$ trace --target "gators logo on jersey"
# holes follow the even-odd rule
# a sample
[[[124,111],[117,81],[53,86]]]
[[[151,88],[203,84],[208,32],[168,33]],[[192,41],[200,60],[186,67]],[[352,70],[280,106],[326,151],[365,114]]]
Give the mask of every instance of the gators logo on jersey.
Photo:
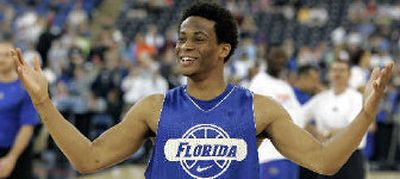
[[[180,139],[169,139],[164,146],[164,153],[168,161],[179,162],[183,169],[193,178],[204,179],[215,178],[227,171],[232,161],[241,161],[245,159],[247,155],[247,143],[242,139],[231,138],[226,131],[216,125],[210,124],[199,124],[186,131]]]

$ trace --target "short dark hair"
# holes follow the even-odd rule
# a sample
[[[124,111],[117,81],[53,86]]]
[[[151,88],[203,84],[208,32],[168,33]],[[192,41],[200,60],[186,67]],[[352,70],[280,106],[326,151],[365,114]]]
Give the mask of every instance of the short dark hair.
[[[238,42],[238,29],[235,18],[233,16],[228,10],[214,3],[196,2],[191,6],[183,12],[179,25],[179,29],[184,20],[185,20],[189,17],[194,16],[198,16],[215,22],[214,28],[218,44],[223,43],[227,43],[231,45],[231,49],[227,57],[225,57],[224,62],[228,61],[234,52],[237,46]]]
[[[359,65],[363,56],[364,56],[367,51],[368,50],[360,49],[358,50],[353,54],[352,53],[350,60],[351,58],[351,64],[352,66],[357,65]]]
[[[314,70],[314,71],[318,71],[320,70],[319,67],[318,67],[315,65],[309,64],[304,65],[300,66],[297,70],[297,75],[299,76],[307,74],[311,71]]]
[[[269,48],[268,47],[266,57],[267,61],[268,61],[280,58],[287,60],[289,58],[288,55],[284,49],[280,46],[273,46]]]

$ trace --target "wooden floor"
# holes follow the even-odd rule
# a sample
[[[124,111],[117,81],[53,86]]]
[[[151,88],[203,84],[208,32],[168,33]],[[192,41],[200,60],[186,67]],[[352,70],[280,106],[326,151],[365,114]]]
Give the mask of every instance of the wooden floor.
[[[81,179],[128,179],[144,179],[144,172],[146,168],[146,166],[144,165],[131,165],[127,166],[124,166],[112,168],[100,173],[88,176],[82,177],[79,178]]]
[[[81,179],[144,179],[144,177],[143,177],[146,166],[142,165],[130,165],[128,166],[124,166],[112,168],[100,173],[88,176],[82,177],[79,178]],[[367,179],[399,179],[400,177],[400,171],[398,172],[372,172],[368,173],[368,175]]]

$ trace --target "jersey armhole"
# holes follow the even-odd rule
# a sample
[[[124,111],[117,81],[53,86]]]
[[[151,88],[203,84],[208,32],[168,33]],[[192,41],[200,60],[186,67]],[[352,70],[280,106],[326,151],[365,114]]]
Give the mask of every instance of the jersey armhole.
[[[153,138],[152,141],[154,145],[156,141],[156,136],[157,136],[156,134],[158,133],[160,120],[163,118],[161,117],[162,115],[163,110],[166,97],[166,93],[163,94],[163,99],[159,113],[157,122],[156,127],[157,125],[157,129],[156,133],[153,132],[151,136]]]

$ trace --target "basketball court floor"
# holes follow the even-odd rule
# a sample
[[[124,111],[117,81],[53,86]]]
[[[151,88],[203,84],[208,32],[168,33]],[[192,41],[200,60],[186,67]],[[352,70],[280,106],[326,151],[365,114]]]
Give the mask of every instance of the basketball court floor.
[[[112,168],[100,173],[86,176],[82,177],[79,177],[79,179],[144,179],[144,172],[147,166],[143,165],[127,165],[125,166],[120,166]],[[400,177],[400,172],[372,172],[368,173],[367,179],[399,179]]]

